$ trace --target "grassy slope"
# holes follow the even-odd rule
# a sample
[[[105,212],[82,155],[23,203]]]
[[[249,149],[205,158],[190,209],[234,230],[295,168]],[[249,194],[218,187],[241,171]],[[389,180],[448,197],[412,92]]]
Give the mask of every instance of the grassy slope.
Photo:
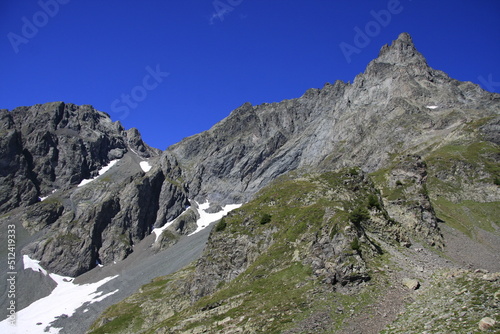
[[[474,229],[481,228],[490,232],[498,231],[500,224],[500,202],[483,200],[478,198],[454,200],[455,194],[463,192],[467,185],[499,186],[497,181],[500,180],[500,163],[498,159],[500,152],[499,146],[489,142],[465,140],[453,142],[434,151],[426,157],[430,168],[428,187],[437,215],[450,226],[461,231],[470,237],[474,237]],[[440,177],[444,171],[453,171],[446,180]]]

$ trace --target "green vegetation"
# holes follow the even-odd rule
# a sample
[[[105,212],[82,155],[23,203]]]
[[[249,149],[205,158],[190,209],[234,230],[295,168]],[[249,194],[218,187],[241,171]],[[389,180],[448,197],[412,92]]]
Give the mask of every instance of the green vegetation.
[[[369,213],[365,207],[358,207],[352,211],[349,215],[349,220],[356,226],[360,226],[361,223],[370,219],[370,215]]]
[[[500,162],[497,157],[500,153],[500,148],[496,145],[490,142],[477,141],[469,142],[458,142],[458,141],[442,147],[431,153],[426,159],[429,164],[432,165],[434,170],[439,171],[452,171],[458,168],[462,169],[462,177],[465,177],[471,181],[478,181],[495,183],[495,179],[500,178]],[[490,175],[489,179],[483,179],[483,171]]]
[[[487,231],[498,234],[498,227],[500,227],[500,220],[497,218],[500,217],[500,202],[489,202],[483,203],[471,201],[462,201],[458,203],[451,202],[443,197],[439,197],[433,201],[437,216],[452,227],[462,232],[470,237],[475,237],[475,228],[480,228]]]
[[[152,282],[141,287],[139,291],[129,297],[121,302],[110,307],[104,312],[99,321],[93,324],[90,328],[89,333],[95,334],[116,333],[145,333],[144,326],[148,327],[143,320],[156,315],[157,310],[148,310],[154,314],[149,314],[144,305],[154,305],[168,300],[173,301],[173,305],[167,305],[164,309],[168,307],[176,307],[181,303],[176,299],[182,292],[178,291],[178,286],[175,282],[180,282],[193,272],[195,266],[191,265],[169,276],[155,278]]]
[[[378,196],[374,194],[370,194],[368,197],[368,208],[371,209],[375,208],[380,211],[382,208],[381,204],[379,201]]]
[[[352,250],[357,251],[359,251],[361,249],[361,245],[358,238],[356,236],[351,243],[350,245]]]
[[[113,319],[90,333],[94,334],[120,333],[127,329],[140,330],[143,323],[143,320],[137,315],[141,314],[141,309],[139,305],[131,303],[124,302],[117,304],[112,306],[106,310],[106,317]]]
[[[81,238],[75,234],[73,233],[67,232],[69,233],[60,234],[56,236],[56,238],[61,244],[65,244],[70,245],[80,244],[81,240]]]
[[[488,142],[477,140],[473,136],[466,138],[462,138],[441,146],[436,144],[429,148],[425,160],[421,165],[426,168],[427,173],[425,181],[417,185],[413,179],[394,179],[393,170],[406,159],[404,155],[394,155],[390,166],[370,174],[371,178],[380,190],[385,201],[402,203],[412,207],[418,199],[415,195],[420,194],[429,198],[438,218],[450,226],[459,230],[473,238],[477,227],[493,233],[499,233],[497,227],[500,223],[496,217],[500,217],[499,202],[488,202],[484,200],[484,196],[475,190],[493,184],[500,185],[500,163],[498,159],[500,152],[498,145]],[[476,132],[478,127],[485,123],[488,119],[483,119],[467,125],[470,133]],[[368,208],[372,208],[375,203],[375,198],[368,198]],[[390,186],[390,180],[395,181],[394,185]]]
[[[225,230],[227,226],[227,224],[224,217],[223,218],[219,220],[219,221],[216,225],[214,229],[215,229],[215,232],[221,232]]]
[[[270,223],[271,221],[272,216],[270,214],[264,213],[266,214],[263,214],[260,220],[260,224],[263,225]]]
[[[428,190],[438,218],[472,238],[475,238],[475,229],[480,228],[493,233],[498,233],[498,227],[500,223],[496,217],[500,217],[500,209],[499,202],[489,202],[472,200],[478,197],[475,191],[466,193],[467,185],[475,185],[482,187],[487,184],[498,184],[500,177],[500,163],[496,157],[500,154],[500,150],[497,145],[489,142],[476,141],[470,142],[462,142],[458,141],[442,147],[430,154],[427,158],[429,165]],[[456,194],[462,194],[463,199],[456,199]]]
[[[358,168],[352,167],[354,168],[350,168],[348,174],[351,176],[357,176],[359,175],[359,171]]]

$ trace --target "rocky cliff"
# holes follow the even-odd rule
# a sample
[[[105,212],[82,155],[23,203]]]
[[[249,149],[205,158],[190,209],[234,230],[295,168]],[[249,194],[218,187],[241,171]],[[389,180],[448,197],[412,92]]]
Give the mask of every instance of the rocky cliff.
[[[97,265],[121,260],[131,253],[133,245],[149,234],[157,221],[165,222],[174,218],[188,205],[186,192],[183,186],[172,184],[179,176],[180,172],[175,160],[164,159],[147,174],[140,167],[141,161],[154,165],[161,152],[145,144],[136,129],[124,130],[119,122],[112,122],[107,114],[97,111],[90,106],[79,106],[59,102],[18,108],[10,112],[2,110],[2,139],[1,152],[2,176],[0,180],[1,194],[1,210],[4,214],[3,220],[15,223],[19,222],[32,233],[36,233],[36,239],[24,248],[22,252],[40,260],[48,270],[71,276],[76,276],[91,269]],[[111,169],[103,177],[98,176],[111,165]]]
[[[174,155],[181,164],[192,195],[207,198],[212,202],[240,202],[248,200],[253,194],[279,175],[298,168],[310,168],[328,170],[348,166],[360,166],[364,171],[371,172],[387,165],[391,159],[391,155],[407,151],[412,152],[419,146],[442,141],[445,134],[470,121],[492,115],[497,115],[499,111],[499,95],[484,91],[477,85],[467,82],[460,82],[450,78],[443,72],[430,68],[425,59],[416,49],[409,35],[404,33],[390,45],[386,45],[381,49],[379,57],[368,64],[365,72],[357,76],[351,85],[337,80],[333,85],[327,84],[321,89],[310,89],[300,98],[255,106],[245,103],[208,131],[188,138],[169,148],[164,154]]]

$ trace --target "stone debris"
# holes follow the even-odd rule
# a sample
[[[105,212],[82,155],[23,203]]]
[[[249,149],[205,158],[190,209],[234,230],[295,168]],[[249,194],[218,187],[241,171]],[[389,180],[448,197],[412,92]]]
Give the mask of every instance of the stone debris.
[[[408,289],[413,290],[417,290],[420,286],[420,285],[419,281],[415,279],[405,278],[404,278],[402,282],[402,284],[408,288]]]
[[[489,317],[484,317],[486,318],[481,319],[478,326],[480,330],[485,331],[495,326],[496,325],[496,321],[493,319]]]

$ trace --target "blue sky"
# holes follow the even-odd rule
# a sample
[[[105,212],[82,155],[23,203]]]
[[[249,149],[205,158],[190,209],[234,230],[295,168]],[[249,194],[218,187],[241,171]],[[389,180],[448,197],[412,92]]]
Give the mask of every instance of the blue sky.
[[[321,88],[325,83],[337,80],[352,81],[378,53],[383,44],[392,42],[402,32],[408,32],[431,66],[444,71],[454,78],[480,84],[486,89],[500,93],[500,1],[496,0],[381,0],[281,0],[51,0],[31,1],[1,0],[0,5],[0,108],[6,109],[54,101],[89,104],[110,114],[113,120],[120,120],[126,128],[137,127],[148,144],[163,149],[183,138],[206,130],[246,101],[255,104],[299,97],[309,88]],[[339,45],[351,45],[357,52],[346,54]],[[355,37],[359,31],[366,35],[365,39]]]

